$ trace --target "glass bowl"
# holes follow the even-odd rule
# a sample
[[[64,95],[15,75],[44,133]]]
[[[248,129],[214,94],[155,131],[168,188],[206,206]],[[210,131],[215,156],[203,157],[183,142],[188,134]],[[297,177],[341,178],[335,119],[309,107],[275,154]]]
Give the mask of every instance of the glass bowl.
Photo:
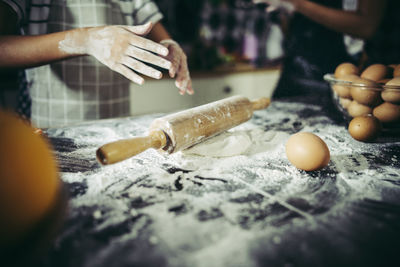
[[[370,82],[366,84],[361,82],[357,79],[353,79],[356,81],[348,81],[336,79],[333,74],[324,74],[324,80],[328,82],[330,86],[334,104],[336,108],[342,115],[345,120],[349,122],[354,117],[368,114],[372,114],[380,120],[384,128],[400,128],[400,86],[390,85],[386,85],[383,83]]]

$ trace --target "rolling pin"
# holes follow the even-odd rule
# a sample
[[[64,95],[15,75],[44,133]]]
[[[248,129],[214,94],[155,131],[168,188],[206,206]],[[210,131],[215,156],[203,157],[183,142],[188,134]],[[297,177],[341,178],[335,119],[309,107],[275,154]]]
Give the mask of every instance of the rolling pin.
[[[100,147],[96,153],[98,161],[103,165],[112,164],[127,159],[140,153],[150,148],[158,149],[163,152],[172,153],[185,149],[194,145],[222,132],[249,120],[252,116],[254,110],[258,110],[266,108],[270,103],[270,98],[261,98],[252,102],[248,98],[241,96],[233,96],[224,99],[193,108],[168,115],[154,120],[149,127],[149,133],[147,136],[125,139],[106,144]]]

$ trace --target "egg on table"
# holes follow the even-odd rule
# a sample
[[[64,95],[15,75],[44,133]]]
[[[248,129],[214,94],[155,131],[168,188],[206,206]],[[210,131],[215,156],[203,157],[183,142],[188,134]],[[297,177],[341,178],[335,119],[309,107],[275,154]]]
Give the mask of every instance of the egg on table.
[[[314,134],[309,132],[300,132],[291,136],[288,140],[286,144],[286,154],[288,159],[296,168],[307,171],[311,171],[318,170],[328,165],[330,158],[330,152],[328,147],[324,141],[321,138]]]

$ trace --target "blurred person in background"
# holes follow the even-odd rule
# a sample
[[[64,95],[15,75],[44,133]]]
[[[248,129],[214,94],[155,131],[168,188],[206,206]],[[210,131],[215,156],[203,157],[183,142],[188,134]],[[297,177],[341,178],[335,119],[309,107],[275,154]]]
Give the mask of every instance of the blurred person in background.
[[[149,0],[93,1],[82,2],[51,0],[24,1],[20,0],[1,0],[0,5],[0,71],[7,74],[12,70],[18,70],[18,113],[32,122],[37,127],[46,127],[57,126],[89,120],[126,116],[130,115],[130,93],[129,88],[131,83],[144,84],[143,75],[157,79],[162,77],[161,69],[169,69],[169,76],[176,79],[175,84],[179,89],[180,94],[193,94],[186,56],[182,49],[171,37],[160,22],[163,17],[155,3]]]
[[[359,66],[364,66],[376,63],[389,64],[400,63],[400,17],[398,13],[400,9],[400,1],[392,0],[293,0],[253,0],[253,2],[267,4],[267,12],[278,10],[282,14],[284,30],[286,36],[284,42],[284,56],[281,76],[274,94],[275,98],[297,95],[311,95],[320,94],[325,95],[329,90],[328,84],[323,79],[324,74],[333,73],[337,65],[344,62],[350,62]],[[344,34],[363,40],[364,44],[359,53],[349,53],[350,49],[344,44]],[[346,11],[342,8],[347,6]]]

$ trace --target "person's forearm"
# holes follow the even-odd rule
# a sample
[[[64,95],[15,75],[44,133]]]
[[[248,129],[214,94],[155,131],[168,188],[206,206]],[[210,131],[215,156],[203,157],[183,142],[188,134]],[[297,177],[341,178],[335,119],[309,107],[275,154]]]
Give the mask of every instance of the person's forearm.
[[[358,5],[359,7],[357,11],[347,11],[326,7],[310,1],[302,0],[294,1],[296,11],[306,16],[312,20],[325,26],[333,30],[361,38],[367,39],[373,36],[382,18],[386,4],[386,0],[360,0]]]
[[[59,45],[60,41],[65,39],[65,35],[69,32],[60,32],[49,34],[33,36],[24,36],[12,35],[0,36],[0,69],[9,68],[25,68],[43,65],[52,62],[80,55],[78,54],[71,54],[60,50]]]
[[[158,43],[163,40],[170,39],[171,39],[171,37],[165,28],[162,24],[158,22],[153,27],[151,31],[148,35],[149,39],[150,39]]]

